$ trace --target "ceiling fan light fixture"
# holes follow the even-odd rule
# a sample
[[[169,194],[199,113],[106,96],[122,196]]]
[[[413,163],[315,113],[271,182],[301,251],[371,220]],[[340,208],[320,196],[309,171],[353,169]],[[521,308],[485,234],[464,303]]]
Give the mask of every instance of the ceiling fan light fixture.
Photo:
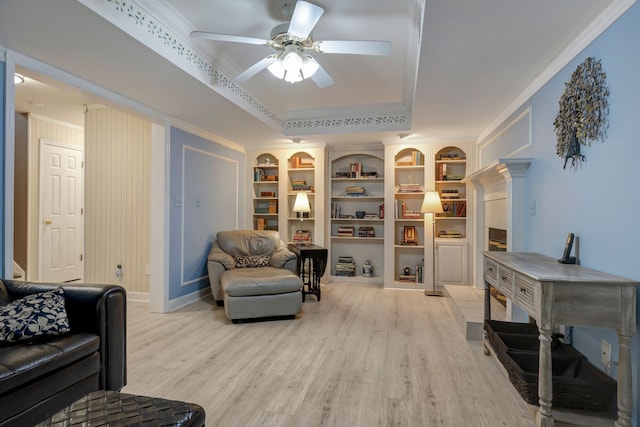
[[[296,44],[286,45],[283,52],[279,54],[276,60],[271,64],[267,68],[274,76],[287,82],[291,83],[295,83],[311,77],[318,70],[319,65],[313,57],[303,54],[300,47]]]

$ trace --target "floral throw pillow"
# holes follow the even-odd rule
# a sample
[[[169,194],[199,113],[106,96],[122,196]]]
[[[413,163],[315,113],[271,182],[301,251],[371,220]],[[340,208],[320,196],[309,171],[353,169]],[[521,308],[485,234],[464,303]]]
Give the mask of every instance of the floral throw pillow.
[[[54,290],[42,293],[29,295],[4,306],[0,306],[0,342],[14,342],[27,340],[44,335],[60,335],[70,331],[65,305],[64,292],[61,286]]]
[[[270,257],[269,255],[265,255],[261,256],[235,256],[236,266],[238,268],[246,268],[261,267],[265,267],[269,265]]]

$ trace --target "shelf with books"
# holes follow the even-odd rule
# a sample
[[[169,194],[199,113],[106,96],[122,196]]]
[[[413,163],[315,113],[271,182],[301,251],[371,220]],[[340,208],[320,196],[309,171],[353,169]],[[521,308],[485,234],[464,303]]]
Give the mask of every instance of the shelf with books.
[[[356,276],[366,281],[381,282],[383,275],[384,252],[382,246],[384,242],[384,156],[382,150],[373,150],[365,153],[340,151],[330,152],[330,163],[331,169],[329,182],[330,186],[329,231],[332,272],[335,276],[335,267],[340,256],[351,256],[358,272]],[[373,276],[363,277],[360,270],[367,260],[375,267]]]
[[[425,239],[424,216],[420,211],[425,194],[426,179],[425,174],[425,160],[424,151],[415,147],[405,146],[396,149],[393,153],[393,169],[394,173],[393,192],[393,206],[389,208],[393,219],[393,240],[387,248],[393,253],[393,260],[392,271],[393,283],[385,283],[385,287],[405,288],[412,289],[416,288],[414,272],[413,280],[409,280],[409,274],[402,274],[398,273],[407,265],[415,265],[425,258]]]
[[[311,154],[304,151],[300,151],[291,155],[287,160],[287,194],[286,198],[287,206],[287,235],[283,236],[288,242],[301,241],[300,232],[304,230],[305,241],[312,241],[312,235],[310,230],[314,230],[315,206],[316,202],[315,197],[315,159]],[[306,192],[309,203],[310,212],[299,213],[292,211],[299,192]]]
[[[466,237],[466,219],[467,215],[466,184],[460,181],[466,176],[466,154],[458,147],[450,146],[442,149],[435,154],[435,189],[439,192],[444,212],[436,216],[436,236],[447,233],[445,231],[454,231],[462,237]]]
[[[278,230],[279,192],[279,165],[278,158],[271,153],[261,153],[255,159],[252,170],[253,174],[253,181],[252,185],[253,191],[252,199],[253,217],[253,228],[261,230]]]

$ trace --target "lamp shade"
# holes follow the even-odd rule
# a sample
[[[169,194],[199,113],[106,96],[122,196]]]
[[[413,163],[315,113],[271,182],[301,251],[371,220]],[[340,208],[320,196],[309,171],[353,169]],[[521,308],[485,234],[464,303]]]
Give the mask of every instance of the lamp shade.
[[[438,192],[434,191],[430,191],[425,193],[425,197],[421,209],[421,213],[432,213],[434,214],[443,212],[441,201]]]
[[[310,206],[308,196],[306,192],[298,192],[294,203],[293,211],[296,212],[310,212]]]

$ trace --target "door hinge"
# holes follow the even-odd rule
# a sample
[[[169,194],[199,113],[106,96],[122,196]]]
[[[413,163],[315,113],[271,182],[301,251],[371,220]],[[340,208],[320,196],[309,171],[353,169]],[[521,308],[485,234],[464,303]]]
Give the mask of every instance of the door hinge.
[[[84,210],[82,207],[81,210],[80,214],[83,215],[84,214]]]
[[[80,261],[83,261],[83,254],[81,254],[80,257]]]

